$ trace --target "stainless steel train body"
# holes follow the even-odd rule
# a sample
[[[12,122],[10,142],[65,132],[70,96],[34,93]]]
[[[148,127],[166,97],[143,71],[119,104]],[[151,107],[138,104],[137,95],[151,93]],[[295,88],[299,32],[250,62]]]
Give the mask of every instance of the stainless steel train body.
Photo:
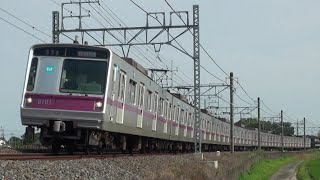
[[[187,145],[188,148],[192,148],[194,129],[194,108],[178,94],[173,94],[163,89],[148,77],[146,70],[137,63],[131,59],[119,57],[108,49],[74,44],[45,44],[33,46],[30,51],[21,105],[21,121],[24,126],[41,128],[41,142],[46,145],[60,144],[88,146],[101,144],[101,141],[111,141],[117,139],[125,150],[124,144],[130,143],[130,136],[140,150],[145,145],[150,146],[150,144],[143,143],[143,139],[162,140],[167,148],[175,143]],[[207,149],[215,145],[227,148],[230,143],[229,124],[217,119],[207,113],[201,113],[201,124],[203,148]],[[253,148],[258,146],[257,131],[249,130],[235,126],[234,146]],[[280,136],[261,132],[262,142],[262,147],[275,148],[281,147],[281,141]],[[286,148],[303,148],[303,139],[298,137],[284,137],[284,144]],[[310,139],[307,139],[306,145],[310,148]]]

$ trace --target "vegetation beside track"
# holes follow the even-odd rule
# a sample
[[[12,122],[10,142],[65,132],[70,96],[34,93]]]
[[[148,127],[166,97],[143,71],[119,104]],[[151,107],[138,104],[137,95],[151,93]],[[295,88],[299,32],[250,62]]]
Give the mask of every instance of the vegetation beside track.
[[[319,169],[320,165],[320,152],[318,151],[314,153],[309,155],[308,155],[304,158],[304,162],[300,164],[297,175],[298,180],[310,180],[311,178],[316,180],[320,179],[320,173]]]
[[[295,161],[297,158],[294,156],[285,156],[287,157],[283,157],[274,159],[263,159],[256,161],[258,162],[253,163],[249,170],[241,175],[239,179],[242,180],[253,180],[257,179],[266,180],[268,179],[275,173],[279,170],[279,168],[285,165]]]

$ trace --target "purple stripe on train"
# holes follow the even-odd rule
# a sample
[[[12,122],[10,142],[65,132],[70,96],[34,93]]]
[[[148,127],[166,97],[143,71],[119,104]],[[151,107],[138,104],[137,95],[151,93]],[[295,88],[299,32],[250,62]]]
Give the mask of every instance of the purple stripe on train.
[[[94,111],[95,102],[100,101],[104,102],[103,101],[103,97],[98,97],[82,96],[62,95],[41,94],[36,94],[26,93],[25,96],[27,98],[32,98],[32,103],[31,107],[33,108],[54,109],[71,110],[84,111]]]

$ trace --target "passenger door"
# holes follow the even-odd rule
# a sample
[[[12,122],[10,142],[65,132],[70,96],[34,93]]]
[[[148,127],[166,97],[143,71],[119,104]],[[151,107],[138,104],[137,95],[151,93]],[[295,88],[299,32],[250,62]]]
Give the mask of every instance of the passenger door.
[[[158,112],[157,114],[158,110],[158,94],[156,91],[154,94],[154,102],[153,100],[154,104],[153,114],[152,129],[154,131],[156,131],[157,127],[157,122]]]
[[[124,114],[125,101],[126,83],[126,75],[124,71],[120,71],[118,94],[118,98],[117,115],[117,123],[123,124]]]
[[[143,120],[143,114],[144,100],[144,96],[145,88],[144,84],[140,83],[139,90],[138,105],[138,110],[137,123],[137,127],[142,128]]]

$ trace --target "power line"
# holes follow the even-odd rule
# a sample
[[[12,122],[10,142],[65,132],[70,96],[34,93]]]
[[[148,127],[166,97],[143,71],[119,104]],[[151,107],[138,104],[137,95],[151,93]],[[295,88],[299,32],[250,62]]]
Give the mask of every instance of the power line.
[[[23,23],[39,32],[48,37],[51,38],[51,36],[37,28],[31,25],[25,21],[24,21],[21,19],[12,14],[5,10],[0,7],[0,10],[13,17]]]
[[[219,78],[208,71],[207,69],[200,65],[201,68],[203,69],[215,78],[223,82],[225,82]],[[147,13],[149,13],[145,10],[140,6],[132,0],[130,0],[131,2],[144,12]],[[187,52],[175,38],[174,40],[178,45],[184,52]],[[155,19],[161,24],[160,21],[156,18],[155,17],[151,16],[152,17]],[[173,36],[169,33],[169,34],[171,37]],[[185,23],[184,23],[185,25],[187,24]],[[189,31],[191,32],[190,29]],[[193,35],[192,32],[191,34]]]
[[[235,81],[240,87],[247,96],[254,102],[256,101],[247,93],[247,92],[239,82],[240,81],[235,80]]]
[[[39,41],[43,41],[41,42],[46,43],[45,41],[34,35],[21,28],[14,24],[8,21],[1,17],[0,18],[0,19],[9,24],[20,30],[29,35],[39,40]]]
[[[228,73],[225,72],[218,64],[208,52],[202,45],[200,42],[199,44],[201,48],[205,53],[212,61],[227,77],[229,77]],[[175,10],[169,3],[167,0],[165,0],[166,4],[171,8],[173,12],[177,14]],[[181,16],[178,15],[178,16],[182,21],[186,26],[186,24],[184,20],[183,20]],[[193,35],[193,34],[189,28],[189,32]],[[133,0],[129,0],[131,1]]]

